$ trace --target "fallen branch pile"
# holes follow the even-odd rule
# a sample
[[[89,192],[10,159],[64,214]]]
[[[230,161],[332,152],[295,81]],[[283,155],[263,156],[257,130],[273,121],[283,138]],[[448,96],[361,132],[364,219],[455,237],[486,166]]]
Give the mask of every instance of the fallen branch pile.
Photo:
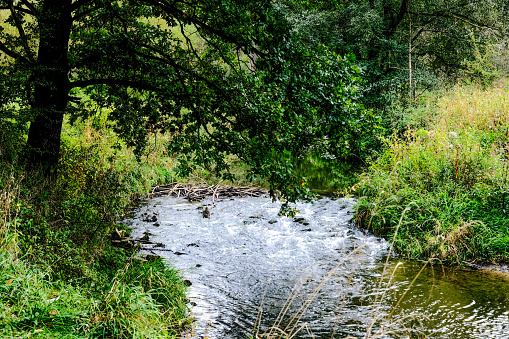
[[[267,190],[260,188],[243,186],[239,187],[225,186],[220,186],[220,183],[212,186],[201,183],[196,184],[190,183],[181,183],[176,182],[166,185],[155,186],[149,194],[148,193],[149,198],[165,195],[173,195],[179,197],[183,197],[191,201],[199,201],[211,195],[213,201],[218,198],[237,197],[258,197],[267,194]]]

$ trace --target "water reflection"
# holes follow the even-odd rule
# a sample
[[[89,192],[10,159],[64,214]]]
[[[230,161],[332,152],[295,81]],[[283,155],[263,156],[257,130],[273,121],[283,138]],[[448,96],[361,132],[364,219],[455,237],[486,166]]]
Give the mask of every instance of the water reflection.
[[[153,250],[181,269],[192,282],[190,298],[195,305],[192,309],[196,321],[193,333],[195,338],[249,338],[255,333],[268,333],[273,325],[288,333],[292,328],[301,329],[293,338],[344,338],[348,336],[364,338],[368,332],[381,338],[418,338],[421,333],[433,338],[509,338],[509,281],[505,278],[471,270],[435,266],[424,269],[392,314],[394,307],[421,268],[421,264],[391,258],[381,283],[388,243],[353,227],[350,223],[353,199],[322,199],[315,202],[299,204],[300,213],[297,220],[278,216],[279,206],[264,198],[225,200],[217,201],[211,209],[211,219],[204,219],[198,207],[208,203],[189,203],[181,199],[166,197],[152,200],[138,212],[139,217],[144,213],[158,213],[158,223],[142,222],[140,217],[132,221],[135,230],[133,236],[141,237],[145,231],[150,233],[151,240],[165,245],[164,251]],[[296,313],[298,321],[291,321]]]

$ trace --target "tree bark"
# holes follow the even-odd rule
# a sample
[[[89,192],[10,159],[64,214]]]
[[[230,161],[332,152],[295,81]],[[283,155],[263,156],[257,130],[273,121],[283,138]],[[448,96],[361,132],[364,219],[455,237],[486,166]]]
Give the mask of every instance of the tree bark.
[[[71,14],[71,6],[72,0],[45,0],[41,11],[38,17],[40,36],[37,65],[33,74],[34,88],[33,102],[31,108],[35,116],[30,126],[27,143],[30,151],[29,166],[42,166],[48,169],[58,163],[60,147],[61,132],[65,109],[68,103],[68,95],[70,87],[68,76],[69,67],[68,58],[68,46],[70,35],[72,19]]]

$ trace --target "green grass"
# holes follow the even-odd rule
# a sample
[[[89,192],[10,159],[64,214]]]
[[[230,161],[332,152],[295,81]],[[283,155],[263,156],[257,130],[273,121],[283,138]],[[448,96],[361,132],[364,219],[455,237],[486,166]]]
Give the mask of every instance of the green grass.
[[[409,258],[420,259],[435,257],[445,262],[454,263],[474,262],[485,263],[500,263],[509,261],[509,186],[508,182],[509,166],[509,88],[504,81],[490,90],[457,87],[439,99],[433,100],[434,105],[420,111],[424,124],[418,129],[410,126],[405,134],[387,139],[385,151],[373,162],[356,187],[356,194],[360,195],[356,218],[359,225],[383,237],[392,238],[396,232],[395,248]],[[396,226],[401,218],[402,223],[398,231]]]
[[[13,155],[1,159],[0,172],[0,337],[75,338],[177,338],[182,328],[189,323],[185,296],[186,286],[180,274],[161,260],[149,261],[136,258],[136,249],[112,247],[109,235],[115,227],[121,228],[116,223],[132,205],[133,199],[146,193],[152,185],[174,180],[173,158],[167,155],[162,144],[155,145],[137,161],[132,151],[124,146],[112,132],[103,117],[99,116],[91,120],[71,125],[65,122],[61,159],[55,176],[49,180],[37,171],[26,172]]]

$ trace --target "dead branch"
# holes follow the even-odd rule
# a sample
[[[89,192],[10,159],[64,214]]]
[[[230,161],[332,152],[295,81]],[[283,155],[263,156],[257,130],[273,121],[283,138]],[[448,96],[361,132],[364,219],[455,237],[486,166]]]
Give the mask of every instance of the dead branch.
[[[150,198],[166,195],[173,195],[179,197],[183,197],[191,201],[200,201],[211,195],[213,200],[221,198],[238,197],[258,197],[268,194],[267,190],[261,188],[245,186],[239,186],[235,187],[231,186],[220,186],[219,183],[212,186],[202,183],[180,183],[176,182],[165,185],[154,186],[152,190],[147,196]]]

